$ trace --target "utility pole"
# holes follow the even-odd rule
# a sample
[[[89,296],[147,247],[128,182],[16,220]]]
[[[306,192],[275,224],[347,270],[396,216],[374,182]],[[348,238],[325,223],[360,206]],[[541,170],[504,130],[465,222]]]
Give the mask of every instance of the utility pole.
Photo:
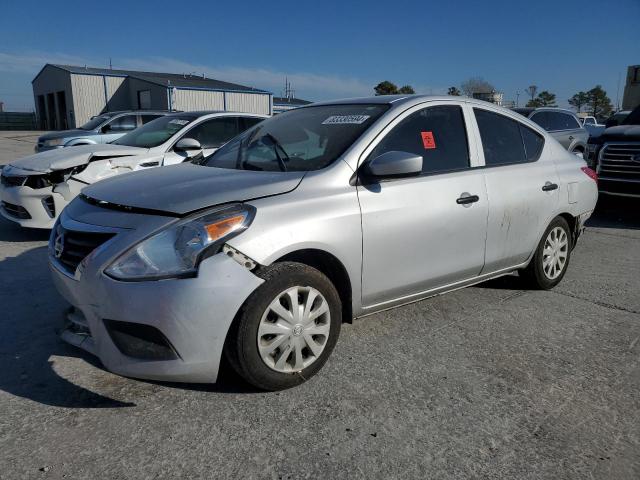
[[[620,109],[619,92],[620,94],[620,84],[621,76],[619,71],[618,74],[617,90],[616,101],[616,111],[619,111]]]

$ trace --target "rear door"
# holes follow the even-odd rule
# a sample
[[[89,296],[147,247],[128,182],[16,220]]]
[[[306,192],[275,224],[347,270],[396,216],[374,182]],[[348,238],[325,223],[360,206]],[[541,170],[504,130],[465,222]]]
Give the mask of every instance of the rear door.
[[[555,211],[559,200],[559,180],[553,160],[544,154],[544,137],[519,121],[492,110],[474,107],[475,117],[482,146],[485,167],[484,172],[489,203],[484,274],[521,264],[525,262],[536,246],[542,233]]]
[[[389,151],[403,151],[423,156],[423,172],[420,176],[365,182],[357,187],[362,216],[363,250],[362,283],[363,304],[367,307],[379,307],[392,302],[408,301],[428,290],[477,275],[483,267],[487,214],[487,201],[482,169],[471,169],[477,162],[475,143],[469,140],[465,123],[464,108],[457,104],[448,102],[436,102],[412,108],[395,119],[364,153],[361,164]]]

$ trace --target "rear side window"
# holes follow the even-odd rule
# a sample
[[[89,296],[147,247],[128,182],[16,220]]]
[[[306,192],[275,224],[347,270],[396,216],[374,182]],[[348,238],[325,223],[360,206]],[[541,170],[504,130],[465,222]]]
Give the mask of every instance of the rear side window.
[[[481,136],[486,166],[493,166],[527,162],[537,160],[544,144],[544,138],[529,128],[516,121],[502,115],[485,110],[473,108]]]
[[[238,130],[237,117],[221,117],[208,120],[196,126],[184,135],[184,138],[192,138],[199,141],[203,148],[216,148],[221,146],[239,133]]]
[[[448,105],[429,107],[414,113],[403,120],[391,130],[373,150],[369,158],[373,158],[389,151],[400,151],[412,153],[423,157],[423,174],[429,174],[464,169],[469,167],[469,155],[466,130],[462,110],[459,106]]]

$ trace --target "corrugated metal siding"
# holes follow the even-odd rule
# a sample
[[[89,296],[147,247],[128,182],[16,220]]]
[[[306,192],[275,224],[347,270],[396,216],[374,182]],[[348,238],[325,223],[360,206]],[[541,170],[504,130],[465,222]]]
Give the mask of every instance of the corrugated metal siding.
[[[93,116],[100,114],[105,106],[104,83],[102,76],[86,75],[80,75],[74,74],[70,76],[73,94],[73,106],[75,114],[75,122],[78,126],[84,124]]]
[[[247,113],[266,114],[266,115],[270,114],[270,95],[266,94],[242,93],[228,92],[226,95],[226,110]]]
[[[113,97],[119,87],[125,82],[126,78],[124,77],[105,77],[106,85],[107,96],[110,100]]]
[[[196,90],[187,90],[175,89],[172,98],[172,106],[174,110],[190,111],[207,110],[224,110],[224,100],[223,93],[219,92]]]

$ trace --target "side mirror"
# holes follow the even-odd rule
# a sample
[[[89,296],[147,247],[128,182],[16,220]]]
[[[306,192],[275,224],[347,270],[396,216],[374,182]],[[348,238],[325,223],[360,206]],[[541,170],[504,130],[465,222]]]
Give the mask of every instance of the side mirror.
[[[373,158],[366,166],[366,173],[374,177],[382,178],[387,177],[400,177],[417,175],[422,172],[423,160],[422,156],[411,153],[399,151],[390,151]]]
[[[192,152],[198,150],[202,150],[201,143],[196,140],[192,138],[182,138],[175,145],[174,149],[179,151]]]

